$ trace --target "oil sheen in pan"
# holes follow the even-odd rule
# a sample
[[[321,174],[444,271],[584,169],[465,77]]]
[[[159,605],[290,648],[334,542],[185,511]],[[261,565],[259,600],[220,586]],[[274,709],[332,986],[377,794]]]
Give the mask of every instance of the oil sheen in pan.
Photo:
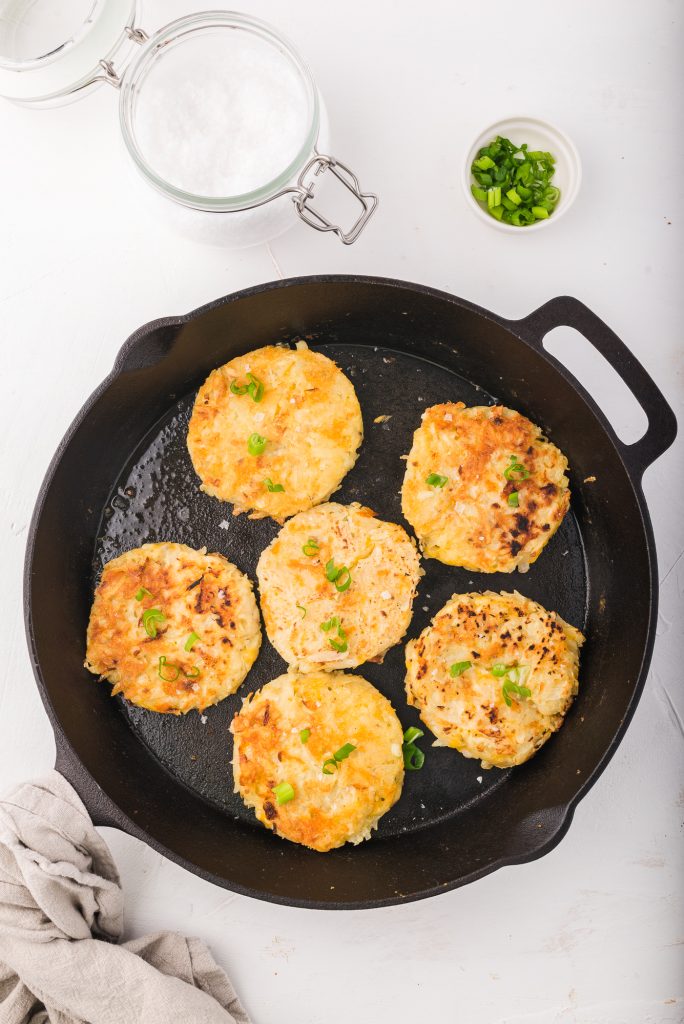
[[[187,426],[195,393],[184,397],[143,441],[118,481],[105,511],[94,560],[94,576],[97,580],[103,564],[124,551],[147,542],[174,541],[223,553],[254,581],[257,557],[279,529],[270,519],[251,521],[244,516],[232,517],[231,507],[201,493],[186,447]],[[400,492],[405,463],[400,457],[408,452],[423,409],[434,403],[459,400],[469,405],[507,403],[505,396],[491,396],[452,372],[422,359],[388,349],[353,346],[324,345],[319,348],[336,361],[354,383],[363,412],[365,438],[358,461],[333,499],[343,503],[358,501],[374,509],[379,516],[408,527],[401,515]],[[245,695],[283,672],[286,666],[265,637],[258,660],[239,691],[200,716],[196,711],[182,717],[154,714],[117,700],[132,729],[172,775],[213,805],[255,827],[261,828],[233,791],[230,721]],[[583,629],[585,625],[586,587],[585,561],[578,526],[571,512],[538,560],[526,574],[477,574],[426,559],[407,639],[416,636],[453,593],[474,590],[519,590]],[[427,754],[423,770],[407,773],[402,799],[381,821],[376,837],[412,831],[456,813],[506,781],[509,771],[482,770],[478,762],[445,748],[433,748],[430,732],[419,742]],[[390,699],[405,728],[421,724],[416,711],[407,706],[404,691],[404,643],[389,651],[382,665],[368,663],[357,670]],[[374,420],[382,415],[391,418],[377,425]]]

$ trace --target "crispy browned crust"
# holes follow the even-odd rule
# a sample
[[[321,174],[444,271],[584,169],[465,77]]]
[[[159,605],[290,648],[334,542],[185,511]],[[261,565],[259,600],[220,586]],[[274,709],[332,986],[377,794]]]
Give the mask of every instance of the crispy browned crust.
[[[327,499],[354,464],[363,435],[362,415],[353,385],[330,358],[302,347],[295,350],[279,346],[268,346],[235,358],[212,372],[199,390],[189,425],[188,449],[205,493],[234,504],[233,513],[251,512],[251,518],[270,516],[280,521]],[[230,391],[231,384],[244,385],[250,372],[264,385],[263,398],[258,402]],[[268,439],[262,455],[249,454],[246,442],[254,432]],[[267,479],[284,490],[268,491]]]
[[[584,639],[579,630],[565,622],[559,615],[517,593],[455,594],[418,638],[406,645],[406,690],[409,703],[419,708],[422,719],[442,744],[459,749],[465,756],[482,759],[483,766],[509,767],[527,761],[561,724],[578,688],[579,648]],[[511,706],[506,705],[502,678],[491,674],[492,665],[524,666],[524,683],[532,693],[525,700],[510,696]],[[470,668],[453,677],[451,665],[470,662]]]
[[[474,571],[489,572],[523,570],[533,563],[561,524],[570,504],[566,457],[543,436],[539,428],[521,414],[501,406],[467,408],[461,403],[447,403],[426,409],[409,455],[402,493],[402,511],[416,531],[424,555]],[[513,454],[530,474],[525,480],[508,481],[504,475]],[[447,482],[442,488],[427,485],[426,479],[432,472],[447,477]],[[514,490],[518,495],[518,507],[511,507],[507,501]]]
[[[371,510],[357,504],[345,505],[330,502],[299,514],[290,520],[262,553],[257,568],[262,612],[269,639],[287,663],[303,671],[355,667],[371,659],[381,661],[386,651],[401,640],[410,623],[417,584],[422,573],[419,554],[414,541],[400,525],[377,519]],[[351,585],[341,593],[326,576],[326,567],[331,558],[335,566],[346,566],[351,572]],[[346,635],[347,650],[339,652],[329,642],[336,634],[321,630],[321,624],[337,616]],[[318,550],[309,558],[303,550],[310,538],[318,544]]]
[[[403,781],[402,728],[390,702],[360,676],[321,672],[304,675],[290,674],[279,677],[245,700],[231,727],[235,740],[233,767],[236,789],[264,825],[290,840],[324,853],[347,842],[357,843],[368,837],[378,820],[399,798]],[[330,776],[322,773],[323,763],[348,742],[357,747]],[[281,782],[289,782],[295,790],[295,798],[279,806],[273,789]],[[300,732],[309,729],[309,739],[303,744]]]
[[[120,693],[129,701],[152,711],[176,714],[208,707],[234,692],[243,680],[257,656],[261,640],[259,615],[250,580],[220,554],[204,554],[179,543],[147,544],[120,556],[106,564],[95,595],[88,626],[86,668],[113,683],[112,694]],[[166,619],[156,623],[157,637],[149,637],[143,625],[143,611],[158,607]],[[188,653],[183,649],[192,631],[200,636]],[[138,601],[136,595],[142,587],[151,593]],[[179,668],[160,668],[160,657],[165,655],[168,665]]]

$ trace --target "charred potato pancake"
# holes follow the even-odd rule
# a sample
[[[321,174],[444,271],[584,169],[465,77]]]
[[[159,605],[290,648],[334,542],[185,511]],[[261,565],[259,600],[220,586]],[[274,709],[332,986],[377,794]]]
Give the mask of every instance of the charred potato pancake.
[[[403,784],[402,727],[389,701],[361,676],[319,672],[305,675],[284,674],[245,699],[230,728],[235,738],[233,767],[236,790],[265,826],[284,838],[323,853],[349,842],[356,844],[368,838],[382,816],[399,798]]]
[[[402,489],[402,513],[415,529],[424,556],[473,571],[500,572],[524,571],[533,563],[561,524],[570,503],[566,457],[543,436],[539,428],[521,414],[501,406],[467,408],[461,403],[445,403],[427,409],[415,434]]]
[[[182,714],[194,709],[202,710],[236,691],[258,655],[261,639],[259,613],[250,580],[220,554],[207,554],[179,543],[146,544],[107,562],[96,590],[87,632],[86,668],[113,684],[112,694],[121,693],[129,702],[156,712]]]
[[[297,350],[272,345],[235,358],[212,372],[197,394],[189,426],[187,447],[205,493],[232,504],[235,515],[248,511],[252,518],[272,517],[279,521],[327,500],[354,464],[363,435],[362,415],[353,385],[331,359],[302,345]]]
[[[378,520],[372,511],[357,504],[346,505],[327,503],[291,518],[261,555],[257,569],[263,617],[269,639],[288,664],[302,671],[355,667],[369,660],[381,661],[386,650],[401,640],[410,622],[417,583],[421,575],[420,558],[414,542],[399,525]]]
[[[564,717],[578,689],[579,649],[585,638],[580,631],[540,605],[516,593],[455,594],[418,638],[406,646],[406,689],[408,702],[418,708],[421,718],[441,744],[458,749],[464,756],[481,760],[482,766],[506,768],[526,762],[563,723]]]

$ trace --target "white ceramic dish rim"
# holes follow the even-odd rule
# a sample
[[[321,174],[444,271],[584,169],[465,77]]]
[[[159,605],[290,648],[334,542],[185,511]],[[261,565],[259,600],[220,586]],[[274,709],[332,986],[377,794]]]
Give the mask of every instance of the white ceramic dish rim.
[[[581,158],[575,145],[568,135],[554,124],[541,118],[530,116],[511,115],[496,120],[478,134],[467,148],[463,165],[462,184],[467,203],[476,215],[491,227],[511,233],[526,234],[545,228],[558,221],[572,206],[578,194],[582,178]],[[471,192],[471,184],[475,183],[470,170],[476,151],[498,134],[505,134],[513,123],[524,125],[529,124],[549,139],[548,151],[554,153],[554,141],[560,141],[566,149],[571,179],[570,186],[562,190],[557,208],[549,218],[524,227],[518,227],[499,221],[483,210]]]

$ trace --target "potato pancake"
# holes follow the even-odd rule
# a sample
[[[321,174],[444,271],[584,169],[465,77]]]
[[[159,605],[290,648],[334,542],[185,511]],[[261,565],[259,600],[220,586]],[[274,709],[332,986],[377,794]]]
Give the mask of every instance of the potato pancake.
[[[389,701],[361,676],[319,672],[305,675],[284,674],[245,699],[230,728],[235,737],[233,766],[236,791],[266,827],[287,839],[324,853],[347,842],[357,844],[368,838],[380,819],[401,795],[404,773],[401,725]]]
[[[424,556],[473,571],[500,572],[525,571],[536,559],[560,525],[570,505],[566,457],[543,436],[539,428],[521,414],[501,406],[467,408],[461,403],[447,403],[427,408],[416,431],[408,460],[402,491],[402,513],[415,529]]]
[[[206,554],[181,544],[157,543],[134,548],[106,564],[96,590],[87,632],[86,668],[113,684],[112,695],[119,693],[133,704],[156,712],[182,714],[194,709],[202,710],[236,691],[256,659],[261,642],[259,613],[250,580],[220,554]]]
[[[362,415],[354,387],[332,360],[302,344],[295,350],[279,346],[267,346],[236,358],[212,372],[197,394],[188,430],[188,446],[193,465],[202,482],[201,489],[220,500],[232,503],[234,515],[249,511],[252,518],[272,517],[280,522],[329,498],[355,463],[363,435]]]
[[[417,639],[411,641],[406,647],[406,689],[408,702],[418,708],[421,718],[442,744],[458,749],[466,757],[481,759],[483,768],[517,766],[530,758],[563,723],[564,717],[578,689],[579,649],[584,640],[582,633],[559,616],[517,592],[454,595]]]
[[[415,543],[399,525],[378,520],[370,509],[354,504],[348,506],[327,503],[291,518],[261,555],[257,568],[262,612],[269,639],[289,665],[302,671],[355,667],[369,660],[381,661],[386,651],[401,640],[410,622],[415,591],[422,571]]]

